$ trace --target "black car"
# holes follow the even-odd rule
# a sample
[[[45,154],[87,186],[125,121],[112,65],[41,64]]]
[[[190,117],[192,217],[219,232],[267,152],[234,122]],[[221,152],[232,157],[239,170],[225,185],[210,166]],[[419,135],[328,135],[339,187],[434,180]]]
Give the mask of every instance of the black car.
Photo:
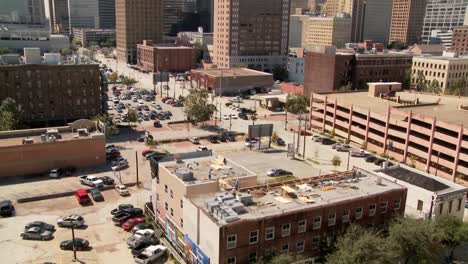
[[[336,143],[334,140],[328,138],[324,138],[321,143],[323,144],[321,145],[332,145]]]
[[[114,215],[124,210],[124,209],[133,208],[133,205],[129,204],[120,204],[119,206],[111,211],[111,214]]]
[[[6,217],[14,215],[13,214],[15,209],[10,200],[2,200],[4,201],[0,201],[0,216]]]
[[[138,246],[131,249],[131,252],[133,256],[137,256],[138,255],[144,250],[148,247],[155,244],[151,239],[144,239]]]
[[[122,211],[128,214],[132,217],[136,217],[143,216],[143,210],[140,208],[129,208],[122,210]]]
[[[374,162],[375,165],[381,166],[384,161],[385,163],[385,160],[380,158],[377,158]]]
[[[104,177],[100,177],[100,178],[106,186],[107,185],[113,185],[114,183],[114,179],[110,178],[112,177],[106,176],[102,176]]]
[[[80,250],[79,251],[88,249],[89,247],[89,241],[84,239],[78,238],[73,239],[75,240],[66,240],[61,242],[60,244],[60,248],[63,250],[73,250],[73,243],[74,245],[76,250]]]
[[[208,139],[210,143],[218,143],[218,137],[216,136],[209,136]]]
[[[230,142],[235,141],[235,137],[231,134],[229,133],[225,133],[220,137],[220,141],[223,142],[232,141]]]
[[[244,120],[248,120],[248,118],[247,114],[246,114],[242,112],[238,114],[238,116],[239,118]]]
[[[51,231],[51,232],[55,231],[55,226],[41,221],[34,221],[29,223],[25,226],[25,230],[29,229],[33,227],[37,227],[43,230]]]
[[[369,163],[373,162],[372,163],[376,161],[377,159],[377,157],[370,155],[366,157],[365,160],[365,161]]]
[[[89,192],[89,193],[94,201],[104,201],[104,198],[101,192],[97,189],[91,189]]]
[[[136,140],[139,142],[144,142],[146,137],[145,136],[141,136]]]
[[[285,146],[286,145],[284,140],[281,138],[279,136],[276,140],[276,144],[280,146]]]

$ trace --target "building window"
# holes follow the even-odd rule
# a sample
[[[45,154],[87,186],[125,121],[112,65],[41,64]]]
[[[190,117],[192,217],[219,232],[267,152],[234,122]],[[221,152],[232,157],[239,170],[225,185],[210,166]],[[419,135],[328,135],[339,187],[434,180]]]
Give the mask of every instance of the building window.
[[[165,185],[165,192],[168,193],[168,187],[169,186]]]
[[[439,214],[442,215],[443,211],[443,205],[445,204],[441,203],[439,206]]]
[[[381,202],[380,206],[381,210],[382,215],[383,214],[387,212],[387,210],[388,202],[386,201],[382,202]]]
[[[249,263],[256,263],[257,261],[257,253],[255,252],[251,253],[249,255]]]
[[[256,244],[258,241],[258,230],[254,230],[256,231],[251,231],[250,233],[249,244]]]
[[[298,240],[297,245],[296,252],[299,253],[303,253],[304,251],[304,249],[305,241],[303,240],[299,241]]]
[[[173,209],[171,207],[170,212],[171,216],[174,216]]]
[[[452,211],[453,201],[454,200],[449,201],[449,213],[453,212]]]
[[[401,206],[401,199],[397,200],[395,200],[394,203],[394,210],[399,210]]]
[[[319,229],[321,226],[321,216],[318,216],[314,218],[313,229],[316,230],[314,229]]]
[[[227,264],[236,264],[236,258],[235,257],[231,257],[227,259]]]
[[[458,202],[457,211],[460,211],[461,209],[462,201],[461,197],[459,200],[458,198]]]
[[[363,214],[363,208],[357,208],[355,214],[355,219],[361,219]]]
[[[182,228],[183,226],[183,219],[180,219],[180,222]]]
[[[166,201],[165,205],[165,209],[167,212],[168,208],[168,203]]]
[[[423,201],[419,200],[418,199],[417,208],[418,211],[422,211],[423,207]]]
[[[285,244],[281,246],[281,254],[288,254],[289,252],[289,244]]]
[[[306,222],[308,222],[304,219],[305,220],[300,220],[298,223],[298,233],[302,233],[306,231]]]
[[[173,190],[171,188],[170,193],[170,197],[173,198]]]
[[[180,200],[180,207],[183,208],[183,200]]]
[[[334,226],[336,222],[336,213],[332,213],[334,214],[329,214],[328,219],[328,226]]]
[[[376,211],[376,204],[371,204],[369,207],[369,216],[371,216],[375,215]]]
[[[282,227],[282,237],[289,236],[290,234],[290,225],[289,223],[287,224],[283,224]]]
[[[342,218],[342,222],[344,223],[349,222],[349,218],[350,212],[349,210],[345,210],[343,213]]]
[[[266,229],[265,236],[265,240],[273,240],[274,238],[274,232],[275,228],[273,227],[269,227],[267,228]]]
[[[320,237],[321,236],[314,236],[312,239],[312,247],[313,249],[317,249],[319,247]]]
[[[237,239],[237,235],[229,235],[227,238],[227,249],[237,248],[236,247]]]

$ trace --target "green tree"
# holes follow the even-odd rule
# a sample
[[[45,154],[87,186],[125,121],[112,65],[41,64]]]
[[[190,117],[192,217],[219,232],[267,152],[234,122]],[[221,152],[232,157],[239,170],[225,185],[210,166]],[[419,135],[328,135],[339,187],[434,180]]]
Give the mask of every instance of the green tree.
[[[385,239],[385,238],[372,231],[356,225],[351,225],[342,236],[337,239],[334,252],[326,257],[326,264],[352,264],[356,263],[377,264],[395,263],[395,257],[389,249],[389,243]]]
[[[428,92],[436,94],[440,94],[442,91],[441,86],[440,88],[440,84],[435,78],[434,81],[433,79],[429,85],[428,84],[427,90]]]
[[[133,78],[129,78],[125,76],[124,75],[122,79],[121,77],[122,83],[123,84],[129,86],[131,86],[137,83],[137,81]]]
[[[78,46],[82,46],[82,42],[78,39],[77,38],[73,38],[72,43],[73,45]]]
[[[5,131],[18,129],[20,125],[20,112],[18,108],[17,107],[15,100],[11,98],[5,98],[0,105],[0,131]]]
[[[129,109],[128,112],[128,118],[127,118],[129,123],[134,123],[138,122],[138,112],[134,109]]]
[[[187,119],[193,122],[203,122],[209,120],[210,118],[216,110],[216,106],[208,103],[208,92],[205,90],[192,90],[189,95],[185,99],[184,104],[185,108],[184,111],[187,117]]]
[[[116,72],[112,72],[108,77],[108,79],[109,83],[113,83],[117,82],[118,78],[118,74]]]
[[[402,84],[403,89],[410,89],[411,87],[411,69],[407,69],[405,72],[404,77]]]
[[[2,54],[6,54],[11,53],[11,50],[10,49],[1,47],[0,50],[0,56]]]
[[[298,94],[288,94],[286,102],[286,107],[289,112],[296,114],[302,112],[306,112],[308,104],[308,100],[306,96]]]
[[[272,71],[273,75],[273,76],[275,80],[286,81],[288,77],[288,73],[286,69],[287,68],[282,67],[278,65],[274,67]]]
[[[426,79],[424,74],[421,70],[417,72],[416,83],[416,90],[419,91],[426,91],[427,89]]]
[[[459,96],[463,95],[463,92],[465,88],[467,85],[467,80],[465,79],[461,79],[450,84],[450,85],[445,92],[447,94],[452,95]]]
[[[400,41],[395,41],[391,43],[388,48],[391,49],[402,50],[406,48],[407,46],[404,42]]]
[[[453,216],[440,216],[435,222],[435,227],[439,235],[440,235],[442,244],[446,246],[449,252],[449,257],[451,261],[453,258],[454,252],[457,247],[463,242],[468,241],[468,224],[457,218]]]
[[[335,170],[340,166],[342,162],[340,157],[335,155],[331,160],[332,165],[335,167]]]
[[[64,56],[66,55],[70,55],[72,53],[70,49],[68,48],[64,48],[60,50],[60,54]]]
[[[418,263],[439,263],[442,255],[443,246],[440,242],[441,238],[440,233],[436,230],[434,222],[409,218],[400,218],[393,221],[390,225],[388,239],[390,244],[390,251],[401,259],[401,264]]]

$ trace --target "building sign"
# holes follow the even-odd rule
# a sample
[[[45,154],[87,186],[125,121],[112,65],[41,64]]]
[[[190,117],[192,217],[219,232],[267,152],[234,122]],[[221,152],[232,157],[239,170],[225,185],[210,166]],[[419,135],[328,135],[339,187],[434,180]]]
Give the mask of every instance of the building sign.
[[[185,235],[185,245],[186,257],[186,261],[191,264],[208,264],[211,262],[210,261],[209,257],[205,255],[203,251],[190,239],[188,235]]]
[[[156,72],[158,73],[153,73],[153,84],[156,84],[160,82],[168,82],[169,80],[169,72]]]
[[[256,125],[249,125],[248,130],[248,137],[251,138],[270,137],[272,136],[273,130],[273,124],[258,124]]]

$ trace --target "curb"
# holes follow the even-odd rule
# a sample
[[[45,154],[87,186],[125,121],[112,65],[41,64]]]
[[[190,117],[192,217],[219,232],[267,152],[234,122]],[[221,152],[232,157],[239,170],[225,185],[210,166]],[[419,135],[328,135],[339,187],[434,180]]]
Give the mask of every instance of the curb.
[[[46,200],[51,199],[63,197],[72,196],[74,195],[75,191],[66,191],[68,192],[63,192],[43,195],[21,198],[17,200],[17,203],[26,203],[36,201]],[[110,190],[114,189],[116,185],[112,185],[110,186],[106,186],[100,191]],[[130,187],[136,186],[136,182],[132,183],[124,184],[125,186]],[[89,188],[85,190],[89,193],[89,191],[94,188]]]
[[[181,138],[166,139],[160,140],[156,140],[154,141],[158,144],[163,144],[181,142],[188,141],[188,139],[187,137],[183,137]],[[209,132],[211,133],[210,135],[202,136],[196,136],[200,139],[207,139],[211,136],[214,135],[218,135],[218,133],[214,132]],[[236,136],[234,137],[244,136],[245,134],[246,133],[238,132],[231,132]]]

